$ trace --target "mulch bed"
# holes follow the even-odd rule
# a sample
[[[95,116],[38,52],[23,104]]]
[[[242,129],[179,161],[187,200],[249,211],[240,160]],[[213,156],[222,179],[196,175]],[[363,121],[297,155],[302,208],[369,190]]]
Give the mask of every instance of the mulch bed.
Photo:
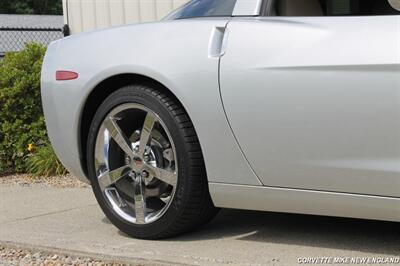
[[[0,175],[0,184],[13,185],[29,186],[34,185],[41,185],[50,187],[65,188],[89,188],[89,185],[80,181],[76,178],[70,175],[62,176],[40,177],[34,177],[30,175],[26,174],[16,174],[9,173]]]

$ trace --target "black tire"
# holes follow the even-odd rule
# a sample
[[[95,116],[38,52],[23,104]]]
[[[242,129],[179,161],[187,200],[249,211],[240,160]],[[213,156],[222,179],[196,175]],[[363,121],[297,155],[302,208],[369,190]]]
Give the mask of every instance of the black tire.
[[[158,239],[170,237],[190,231],[212,219],[219,210],[213,206],[209,193],[205,167],[202,153],[198,138],[190,118],[182,107],[175,99],[160,91],[147,85],[131,85],[122,88],[111,94],[99,107],[94,117],[88,134],[87,153],[88,171],[94,193],[99,204],[108,219],[121,231],[135,238],[148,239]],[[124,103],[135,103],[140,104],[148,108],[158,115],[163,121],[171,134],[176,149],[178,165],[178,179],[175,194],[169,207],[162,217],[149,224],[135,224],[122,219],[110,206],[100,188],[95,169],[94,158],[95,143],[99,128],[106,115],[114,108]]]

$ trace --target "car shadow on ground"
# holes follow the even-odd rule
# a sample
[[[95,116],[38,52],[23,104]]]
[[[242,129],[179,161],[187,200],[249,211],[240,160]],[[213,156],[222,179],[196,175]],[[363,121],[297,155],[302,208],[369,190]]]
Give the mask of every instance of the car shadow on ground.
[[[230,238],[237,240],[255,241],[273,243],[298,245],[314,247],[320,247],[381,254],[396,256],[400,255],[400,224],[392,222],[340,218],[305,215],[287,214],[266,212],[235,210],[223,209],[213,221],[196,231],[166,241],[196,241],[209,239]]]
[[[393,222],[319,216],[253,211],[226,209],[222,209],[219,213],[212,221],[193,232],[187,233],[180,236],[164,240],[173,242],[197,241],[228,238],[234,241],[254,241],[266,243],[271,243],[335,249],[381,254],[391,256],[400,256],[400,224]],[[119,231],[120,236],[130,237]],[[105,217],[103,223],[110,223]]]

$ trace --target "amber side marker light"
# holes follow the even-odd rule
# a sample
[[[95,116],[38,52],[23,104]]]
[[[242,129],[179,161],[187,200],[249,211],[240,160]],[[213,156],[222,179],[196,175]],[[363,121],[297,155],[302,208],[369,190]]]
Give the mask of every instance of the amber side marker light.
[[[79,74],[75,72],[71,71],[56,71],[56,79],[57,81],[72,80],[77,79],[79,76]]]

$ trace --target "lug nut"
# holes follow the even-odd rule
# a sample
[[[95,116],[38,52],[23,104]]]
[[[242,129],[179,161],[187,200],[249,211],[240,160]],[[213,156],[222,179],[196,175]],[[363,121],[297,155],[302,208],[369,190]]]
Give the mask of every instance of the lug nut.
[[[133,171],[132,170],[129,174],[130,177],[134,179],[136,178],[136,173]]]
[[[142,173],[142,177],[145,178],[147,178],[149,175],[147,171],[143,171]]]

